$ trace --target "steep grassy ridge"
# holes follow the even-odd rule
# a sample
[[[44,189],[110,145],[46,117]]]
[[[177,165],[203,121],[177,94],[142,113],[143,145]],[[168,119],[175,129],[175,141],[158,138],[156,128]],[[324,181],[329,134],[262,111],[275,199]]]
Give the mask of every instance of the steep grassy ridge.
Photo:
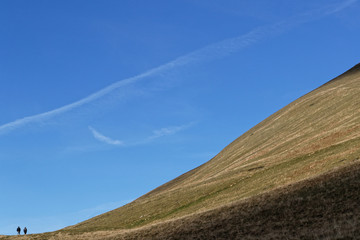
[[[345,73],[295,101],[269,117],[237,139],[208,162],[159,187],[129,204],[76,225],[60,230],[61,235],[89,233],[96,231],[105,231],[109,234],[113,231],[117,234],[118,230],[135,228],[151,224],[161,223],[168,220],[190,215],[187,219],[196,219],[197,213],[209,220],[203,227],[222,224],[216,221],[228,221],[216,218],[208,211],[239,201],[245,202],[257,196],[263,196],[275,189],[313,177],[356,162],[360,156],[360,64]],[[265,202],[258,202],[258,211],[264,209],[273,210],[277,208],[274,204],[279,200],[274,200],[273,205],[259,206]],[[311,214],[311,201],[307,206],[306,214]],[[262,224],[249,220],[248,226]],[[253,216],[240,215],[241,221]],[[221,210],[214,210],[216,214],[223,215]],[[190,227],[185,222],[182,226]],[[139,230],[128,230],[133,233]],[[267,221],[272,221],[271,215]]]
[[[293,102],[251,129],[233,142],[207,163],[163,185],[125,206],[66,229],[70,233],[102,230],[127,229],[207,210],[235,201],[251,197],[258,194],[323,173],[340,166],[346,165],[360,157],[360,64],[349,71]]]

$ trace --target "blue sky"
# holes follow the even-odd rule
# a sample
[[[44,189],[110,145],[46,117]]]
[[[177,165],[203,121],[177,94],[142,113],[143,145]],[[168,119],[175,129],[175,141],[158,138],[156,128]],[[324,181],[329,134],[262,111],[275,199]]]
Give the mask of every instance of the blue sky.
[[[55,230],[73,224],[122,205],[187,171],[209,160],[233,140],[277,110],[360,62],[360,3],[356,0],[321,0],[303,1],[267,0],[238,1],[201,0],[147,1],[143,0],[103,1],[50,1],[2,0],[0,4],[0,195],[0,234],[14,234],[17,226],[27,226],[30,233]]]

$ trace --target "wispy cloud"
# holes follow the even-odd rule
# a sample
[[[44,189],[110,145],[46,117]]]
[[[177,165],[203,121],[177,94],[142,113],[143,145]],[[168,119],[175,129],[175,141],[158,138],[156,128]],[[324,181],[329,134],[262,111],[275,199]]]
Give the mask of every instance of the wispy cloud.
[[[170,135],[173,135],[179,132],[189,128],[195,124],[195,122],[190,122],[192,123],[176,126],[174,126],[164,127],[160,129],[154,130],[152,135],[141,140],[140,140],[133,142],[126,142],[110,138],[101,133],[90,126],[88,127],[92,134],[93,134],[94,138],[102,142],[112,145],[127,147],[142,145],[147,144],[155,140],[156,139]],[[82,148],[79,150],[84,151],[92,150],[93,147],[92,147],[88,149],[86,148]]]
[[[338,12],[354,4],[358,0],[350,0],[346,1],[342,1],[336,4],[327,5],[322,8],[317,9],[304,13],[274,24],[260,27],[253,30],[246,34],[209,45],[205,47],[192,52],[160,66],[133,77],[118,81],[80,100],[53,110],[38,114],[26,117],[4,124],[0,126],[0,135],[31,123],[41,122],[58,115],[69,111],[99,99],[107,95],[115,90],[140,81],[145,79],[148,77],[161,74],[172,69],[198,62],[207,61],[226,56],[256,43],[267,38],[277,35],[298,25],[318,19]]]
[[[346,0],[348,1],[343,1],[339,4],[335,4],[331,6],[331,4],[328,8],[328,12],[327,10],[326,14],[332,14],[340,11],[352,5],[358,1],[359,0]]]
[[[94,127],[89,126],[89,129],[92,133],[95,138],[96,139],[102,142],[112,145],[122,146],[124,145],[123,141],[111,139],[111,138],[104,135],[99,132],[93,128]]]
[[[166,127],[156,130],[153,131],[153,135],[147,138],[147,140],[153,140],[164,136],[171,135],[172,135],[178,132],[186,129],[195,124],[193,123],[188,124],[179,126],[174,126]]]

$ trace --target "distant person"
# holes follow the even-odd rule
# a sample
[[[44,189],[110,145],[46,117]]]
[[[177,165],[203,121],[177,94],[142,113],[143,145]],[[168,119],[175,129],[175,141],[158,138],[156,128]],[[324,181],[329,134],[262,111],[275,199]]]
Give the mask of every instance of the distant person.
[[[18,235],[21,233],[21,229],[18,225],[17,229]]]
[[[26,236],[27,232],[27,230],[26,226],[23,230],[23,231]]]

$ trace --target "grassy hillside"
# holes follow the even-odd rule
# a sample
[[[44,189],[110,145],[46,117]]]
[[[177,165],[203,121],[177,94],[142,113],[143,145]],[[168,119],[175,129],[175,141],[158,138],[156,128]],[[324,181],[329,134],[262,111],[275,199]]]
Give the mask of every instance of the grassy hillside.
[[[146,234],[168,234],[168,239],[179,234],[192,235],[188,231],[194,232],[195,236],[208,232],[221,235],[222,228],[228,229],[227,235],[237,231],[226,227],[245,224],[250,230],[244,236],[257,232],[263,236],[270,234],[279,234],[275,230],[291,224],[291,211],[299,211],[303,224],[311,226],[308,235],[317,225],[318,221],[328,226],[333,219],[339,218],[340,225],[347,221],[352,221],[349,214],[349,209],[345,209],[342,203],[347,203],[343,196],[342,185],[335,185],[338,180],[327,183],[321,180],[312,182],[314,186],[299,192],[284,187],[357,162],[360,156],[360,64],[352,69],[295,101],[269,117],[237,139],[208,162],[159,187],[129,204],[81,223],[64,229],[59,232],[64,238],[69,234],[80,234],[85,240],[85,235],[93,236],[101,234],[118,236],[120,229],[130,229],[127,238],[131,236],[141,236],[143,230],[130,230],[144,225],[146,230],[151,226],[158,226]],[[343,183],[351,207],[357,207],[352,202],[358,189],[350,183],[358,180],[359,166],[356,171],[350,173],[355,178]],[[332,213],[326,210],[327,203],[333,207],[334,201],[344,208],[338,212]],[[298,232],[294,225],[286,228],[294,234]],[[180,217],[180,222],[162,222]],[[313,209],[322,209],[317,216],[313,215]],[[310,198],[318,191],[322,192],[317,198]],[[263,224],[270,224],[266,229],[262,229]],[[293,204],[301,204],[293,210]],[[316,203],[323,199],[322,206]],[[269,204],[263,199],[270,198]],[[218,229],[218,232],[209,230],[213,228]],[[286,196],[288,190],[293,193]],[[346,180],[346,175],[339,174]],[[190,228],[194,224],[198,228]],[[48,235],[40,235],[46,239]],[[246,208],[252,209],[249,213]],[[306,220],[311,218],[311,223]],[[95,231],[107,231],[93,233]]]
[[[346,165],[360,156],[360,64],[349,71],[288,105],[242,135],[208,162],[193,170],[163,185],[125,206],[65,229],[70,232],[77,232],[133,228],[156,222],[183,216],[217,207],[235,201],[251,197],[258,194],[323,173],[340,166]]]
[[[262,194],[208,211],[143,227],[133,230],[121,230],[90,232],[78,234],[71,234],[63,232],[34,235],[26,237],[16,237],[16,239],[30,239],[34,240],[47,239],[59,240],[78,239],[90,239],[95,240],[100,239],[109,240],[122,239],[126,240],[137,239],[242,239],[268,239],[359,239],[360,233],[360,162],[358,158],[352,164],[334,171]]]

